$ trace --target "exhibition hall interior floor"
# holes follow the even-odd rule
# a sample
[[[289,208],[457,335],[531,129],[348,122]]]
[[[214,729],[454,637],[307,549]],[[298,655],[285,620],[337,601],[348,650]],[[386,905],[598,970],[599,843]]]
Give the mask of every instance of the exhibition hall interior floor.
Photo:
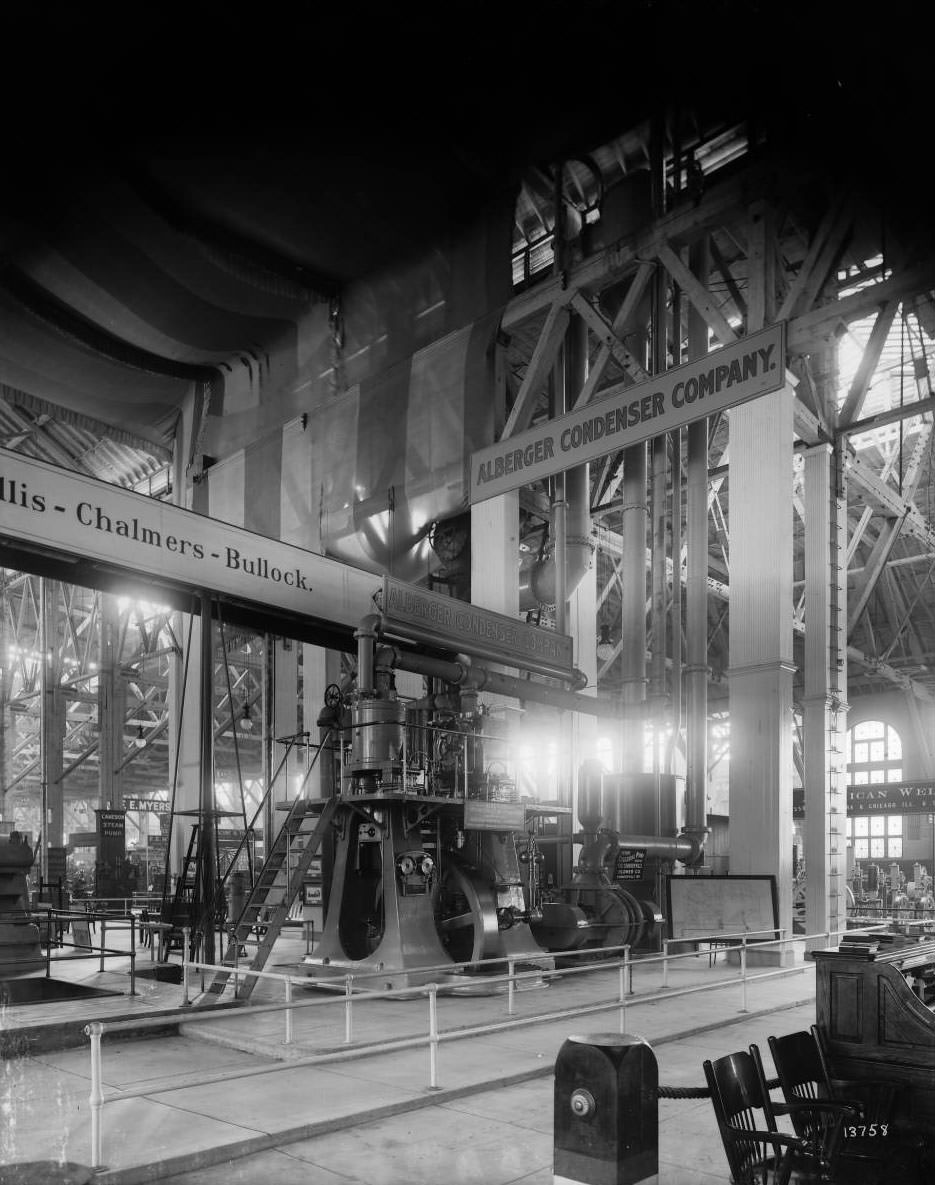
[[[671,965],[665,989],[660,966],[636,963],[623,1017],[618,1006],[588,1013],[596,1004],[619,999],[619,971],[611,966],[543,984],[534,974],[513,1000],[514,1015],[531,1023],[474,1036],[455,1036],[461,1029],[507,1023],[509,1002],[504,991],[439,996],[435,1088],[429,1050],[425,1045],[372,1054],[368,1045],[419,1038],[428,1032],[428,1001],[416,992],[408,999],[353,1000],[350,1032],[343,997],[296,987],[294,1009],[289,1043],[282,1010],[244,1015],[234,1008],[192,1022],[132,1036],[106,1030],[107,1021],[173,1014],[183,1002],[181,987],[139,978],[138,994],[0,1010],[0,1037],[16,1055],[4,1058],[0,1083],[0,1185],[28,1180],[25,1164],[54,1161],[80,1169],[91,1164],[91,1057],[83,1024],[103,1019],[102,1084],[107,1101],[102,1110],[102,1168],[93,1179],[123,1185],[164,1179],[191,1185],[264,1182],[270,1185],[438,1185],[552,1185],[553,1066],[567,1036],[625,1032],[645,1038],[655,1053],[663,1086],[703,1086],[702,1061],[758,1043],[768,1059],[766,1036],[805,1029],[815,1020],[813,963],[800,960],[788,976],[749,980],[744,994],[735,964],[703,954]],[[730,1178],[709,1100],[659,1100],[659,1182],[663,1185],[726,1185]],[[103,974],[94,961],[70,962],[55,972],[89,986],[127,992],[126,966],[115,959]],[[267,969],[282,973],[299,967],[306,948],[300,931],[285,931]],[[252,994],[251,1007],[284,999],[282,982],[267,981]],[[716,991],[678,995],[686,987],[718,982]],[[535,1023],[535,1016],[565,1012],[570,1015]],[[641,998],[663,992],[664,999],[641,1003]],[[751,977],[772,969],[750,968]]]

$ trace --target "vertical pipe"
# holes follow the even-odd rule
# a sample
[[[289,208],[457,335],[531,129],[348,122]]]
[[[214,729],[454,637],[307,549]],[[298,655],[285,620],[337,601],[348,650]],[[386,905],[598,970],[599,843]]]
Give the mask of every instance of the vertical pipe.
[[[683,724],[682,697],[682,595],[681,568],[682,538],[682,478],[681,429],[677,428],[670,433],[672,498],[670,510],[672,573],[671,610],[671,711],[672,731],[665,764],[665,773],[674,773],[674,756],[680,742]],[[671,360],[673,367],[682,363],[682,303],[680,288],[673,282],[671,290],[672,317]],[[675,112],[675,143],[673,149],[674,194],[679,194],[681,162],[679,112]]]
[[[264,838],[264,857],[268,857],[277,832],[275,790],[272,784],[275,777],[277,758],[274,739],[276,730],[275,713],[275,687],[276,661],[275,638],[270,634],[265,634],[263,659],[260,722],[265,785],[267,793],[263,816]],[[285,789],[282,796],[284,800],[289,798],[288,764],[284,762]],[[205,959],[210,963],[214,959]]]
[[[686,609],[687,661],[685,667],[686,711],[687,791],[685,830],[703,834],[706,827],[707,742],[707,690],[708,660],[707,648],[708,508],[708,426],[706,418],[687,425],[686,516],[687,569],[686,584]],[[707,354],[708,331],[706,323],[696,310],[690,309],[688,315],[688,348],[691,361]],[[707,240],[702,240],[691,248],[689,267],[702,284],[706,283],[709,264]]]
[[[511,959],[508,963],[508,1015],[514,1015],[515,984],[514,978],[515,974],[515,961]]]
[[[666,668],[667,646],[666,611],[667,478],[667,436],[662,434],[653,438],[651,445],[652,465],[651,500],[652,536],[651,570],[652,641],[650,700],[653,717],[653,772],[660,773],[660,738],[665,725],[666,705]],[[660,268],[653,280],[653,374],[665,372],[667,361],[666,304],[666,284]]]
[[[671,458],[672,489],[671,522],[672,589],[671,596],[671,704],[672,733],[667,756],[665,772],[672,773],[674,769],[674,755],[679,743],[682,726],[682,593],[681,570],[682,535],[682,479],[681,430],[676,428],[670,435],[672,453]]]
[[[200,841],[198,846],[200,855],[199,867],[201,906],[200,912],[203,934],[203,958],[206,963],[215,964],[214,926],[216,886],[216,823],[214,793],[214,764],[213,743],[214,721],[214,673],[212,604],[210,596],[204,592],[200,594],[201,638],[200,798],[199,805]],[[265,836],[267,851],[270,837]]]

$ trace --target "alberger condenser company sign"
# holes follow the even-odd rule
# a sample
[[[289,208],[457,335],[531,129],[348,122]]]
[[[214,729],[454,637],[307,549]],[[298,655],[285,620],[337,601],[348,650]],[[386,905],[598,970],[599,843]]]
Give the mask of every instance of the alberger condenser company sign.
[[[372,607],[372,597],[380,588],[379,578],[308,551],[115,486],[0,449],[0,536],[69,557],[101,563],[198,591],[202,590],[347,625],[355,625]]]
[[[661,434],[744,401],[781,389],[786,384],[784,322],[743,338],[693,362],[672,369],[639,384],[615,386],[587,407],[530,429],[472,454],[470,465],[470,501],[476,503]]]

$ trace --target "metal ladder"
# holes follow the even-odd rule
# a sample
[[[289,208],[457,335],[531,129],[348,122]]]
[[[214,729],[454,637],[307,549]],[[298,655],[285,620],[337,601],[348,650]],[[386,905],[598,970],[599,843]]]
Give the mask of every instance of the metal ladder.
[[[223,963],[231,967],[236,965],[241,947],[253,952],[249,968],[257,972],[263,969],[311,864],[332,821],[339,802],[338,798],[308,799],[300,797],[294,801],[236,924],[232,929]],[[201,999],[222,994],[230,975],[230,971],[217,971]],[[254,976],[246,976],[238,993],[243,1000],[249,998],[257,981]]]

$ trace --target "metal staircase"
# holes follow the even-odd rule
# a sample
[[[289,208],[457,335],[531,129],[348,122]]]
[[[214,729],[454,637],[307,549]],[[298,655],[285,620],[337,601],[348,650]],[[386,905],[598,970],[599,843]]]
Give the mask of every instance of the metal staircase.
[[[231,968],[237,963],[240,950],[246,948],[250,970],[263,970],[295,898],[301,889],[312,860],[319,850],[339,804],[338,798],[308,799],[300,797],[294,801],[236,924],[232,928],[223,963]],[[202,1001],[222,993],[230,976],[230,971],[218,971],[206,989]],[[248,976],[243,981],[238,994],[244,999],[249,998],[257,981],[255,977]]]

